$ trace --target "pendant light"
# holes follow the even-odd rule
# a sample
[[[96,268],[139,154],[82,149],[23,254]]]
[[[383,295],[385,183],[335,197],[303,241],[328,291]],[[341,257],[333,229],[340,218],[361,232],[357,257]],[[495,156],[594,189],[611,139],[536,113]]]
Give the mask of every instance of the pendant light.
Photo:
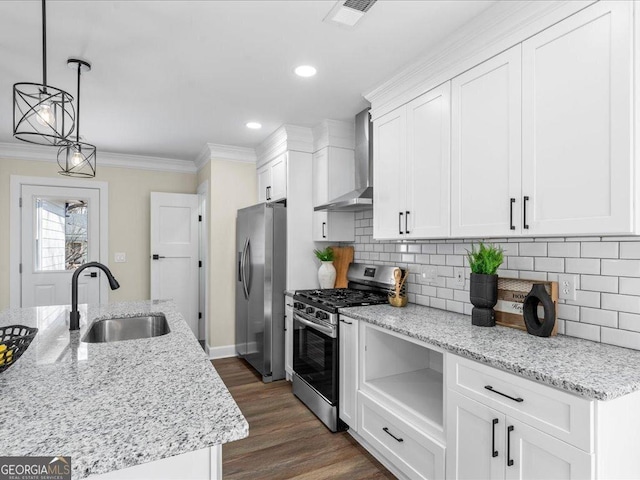
[[[95,177],[96,171],[96,146],[81,141],[80,132],[80,89],[81,77],[82,71],[91,71],[91,64],[82,60],[72,58],[67,61],[69,67],[77,70],[77,91],[76,126],[75,130],[76,136],[76,141],[66,140],[64,144],[59,148],[57,159],[61,169],[58,173],[65,176],[82,177]]]
[[[43,145],[54,146],[61,145],[69,135],[73,132],[75,120],[75,114],[73,106],[73,97],[63,90],[47,85],[46,11],[45,0],[42,0],[42,23],[43,77],[42,84],[25,82],[13,84],[13,134],[15,138],[26,142]]]

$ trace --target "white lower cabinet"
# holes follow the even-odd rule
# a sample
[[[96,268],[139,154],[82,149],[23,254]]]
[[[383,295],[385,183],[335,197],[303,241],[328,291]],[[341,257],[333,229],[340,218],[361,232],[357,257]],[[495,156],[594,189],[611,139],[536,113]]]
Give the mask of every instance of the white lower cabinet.
[[[357,393],[358,371],[358,320],[353,319],[342,315],[340,319],[339,330],[339,391],[338,408],[339,418],[349,426],[354,431],[358,432],[357,413]]]

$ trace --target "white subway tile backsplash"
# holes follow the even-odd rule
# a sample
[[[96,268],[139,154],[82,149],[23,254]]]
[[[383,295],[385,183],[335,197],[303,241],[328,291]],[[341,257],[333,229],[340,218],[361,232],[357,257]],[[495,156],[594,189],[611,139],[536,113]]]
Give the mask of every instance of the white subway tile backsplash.
[[[622,312],[633,313],[640,314],[640,297],[636,296],[602,293],[602,308],[610,310],[616,310]]]
[[[599,259],[589,259],[569,258],[565,258],[565,273],[590,274],[600,274],[600,270],[601,268]]]
[[[622,294],[632,295],[636,296],[640,296],[640,278],[633,278],[621,277],[619,281],[619,293]]]
[[[564,334],[593,341],[600,342],[601,330],[599,326],[570,321],[564,321]]]
[[[580,248],[581,244],[577,242],[564,242],[562,243],[557,242],[553,243],[548,243],[548,257],[580,257]]]
[[[558,258],[540,257],[535,259],[535,271],[553,272],[557,272],[561,273],[564,272],[565,260],[562,258]]]
[[[581,246],[581,257],[586,258],[618,258],[619,254],[619,242],[583,242]]]
[[[640,242],[621,242],[620,247],[620,258],[627,259],[640,259]]]
[[[526,256],[539,257],[547,257],[547,243],[528,243],[519,243],[519,251],[520,255]]]
[[[577,279],[576,301],[560,300],[557,307],[559,333],[632,348],[640,349],[640,240],[636,237],[579,237],[515,238],[482,239],[484,243],[497,245],[505,249],[505,261],[497,273],[502,277],[557,281],[559,273],[575,274]],[[372,240],[372,211],[356,212],[356,228],[355,259],[360,261],[408,267],[411,272],[407,285],[410,302],[471,315],[472,307],[469,301],[469,269],[466,254],[481,239],[457,239],[393,242]],[[422,284],[417,273],[421,265],[437,266],[438,277],[430,284]],[[454,268],[464,268],[465,286],[459,285],[454,277]]]
[[[618,293],[618,277],[590,275],[581,275],[580,280],[580,288],[583,290],[595,291],[611,293]]]
[[[602,274],[605,275],[630,276],[640,276],[640,260],[602,260]]]

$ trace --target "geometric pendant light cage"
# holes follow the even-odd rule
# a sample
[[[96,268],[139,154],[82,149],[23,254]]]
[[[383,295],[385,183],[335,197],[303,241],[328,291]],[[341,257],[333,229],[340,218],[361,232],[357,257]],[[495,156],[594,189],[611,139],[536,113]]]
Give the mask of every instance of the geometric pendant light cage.
[[[41,84],[29,82],[16,83],[13,87],[13,134],[15,138],[27,142],[40,145],[57,146],[61,145],[73,131],[75,127],[75,114],[72,96],[63,90],[47,85],[46,34],[46,15],[45,0],[42,0],[42,20],[43,80]]]
[[[57,159],[60,169],[59,174],[67,176],[78,177],[95,177],[96,173],[96,148],[94,145],[81,141],[80,132],[80,92],[81,76],[82,72],[91,71],[91,64],[83,60],[71,58],[67,61],[69,67],[77,70],[77,94],[76,127],[75,129],[76,137],[75,141],[68,139],[59,147]]]

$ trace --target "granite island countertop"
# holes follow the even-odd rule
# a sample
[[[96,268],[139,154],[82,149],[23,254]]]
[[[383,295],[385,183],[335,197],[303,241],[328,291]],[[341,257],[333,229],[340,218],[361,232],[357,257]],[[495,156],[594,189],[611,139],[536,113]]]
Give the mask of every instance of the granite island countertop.
[[[184,320],[170,300],[117,303],[99,306],[81,306],[81,331],[68,332],[69,305],[7,310],[0,314],[0,326],[18,324],[38,327],[39,331],[29,348],[15,364],[0,375],[0,388],[2,403],[0,410],[0,456],[71,456],[72,478],[77,479],[121,469],[248,437],[248,425],[234,400]],[[86,343],[81,341],[92,322],[96,319],[164,312],[170,327],[170,333],[155,338],[103,343]]]
[[[489,328],[472,326],[470,316],[423,306],[410,304],[403,308],[396,308],[389,305],[378,305],[340,309],[340,313],[422,341],[450,352],[590,399],[610,400],[640,390],[640,351],[623,348],[562,335],[545,338],[533,336],[521,330],[499,326]]]

